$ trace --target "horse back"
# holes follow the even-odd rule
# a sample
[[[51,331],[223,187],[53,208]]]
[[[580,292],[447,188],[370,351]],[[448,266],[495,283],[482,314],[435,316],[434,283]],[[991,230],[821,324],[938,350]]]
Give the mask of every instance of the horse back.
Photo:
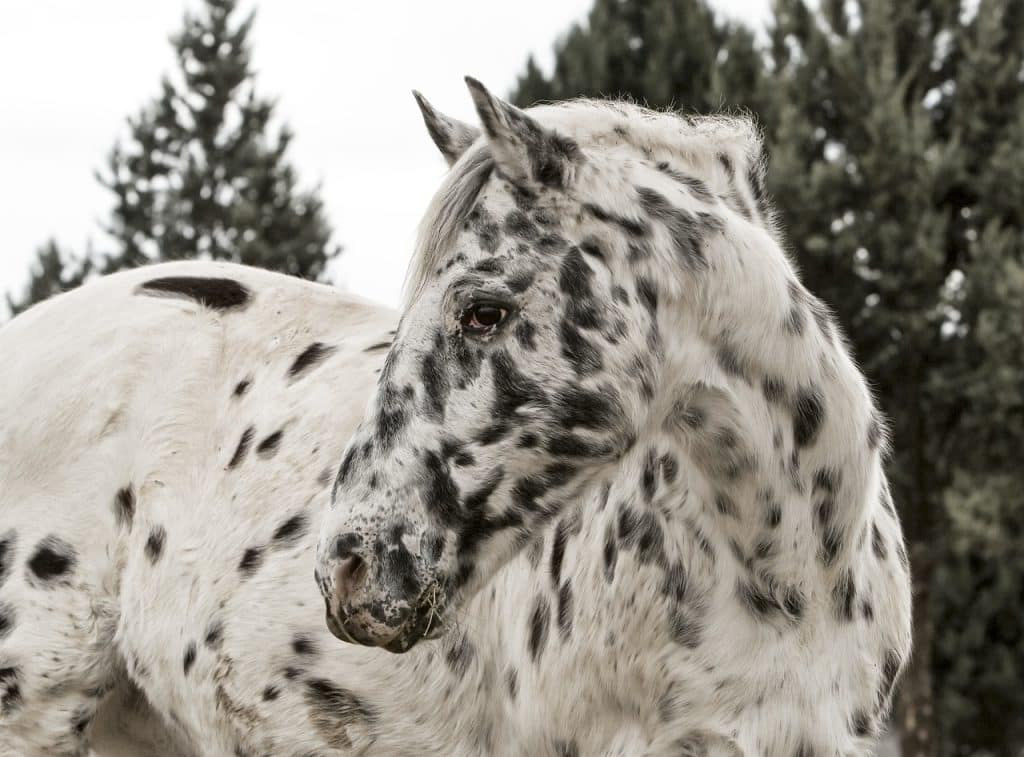
[[[7,365],[0,374],[0,666],[0,753],[75,752],[99,704],[125,669],[141,684],[147,662],[126,657],[130,613],[180,576],[160,576],[159,553],[176,549],[206,576],[204,545],[239,543],[238,553],[229,556],[232,577],[253,533],[300,498],[303,505],[324,494],[350,430],[361,416],[395,318],[392,313],[320,285],[241,266],[212,263],[174,263],[137,269],[103,278],[38,305],[0,329],[0,351]],[[151,611],[135,618],[139,626],[156,617]]]

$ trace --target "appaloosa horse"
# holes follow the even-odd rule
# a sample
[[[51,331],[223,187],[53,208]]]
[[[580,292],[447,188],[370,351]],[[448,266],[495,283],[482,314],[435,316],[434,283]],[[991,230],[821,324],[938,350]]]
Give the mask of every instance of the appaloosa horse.
[[[0,333],[0,753],[244,755],[865,755],[873,746],[910,647],[909,567],[880,462],[886,435],[867,388],[826,308],[801,285],[785,255],[763,191],[759,139],[744,119],[686,119],[625,104],[580,101],[521,112],[468,79],[483,131],[445,118],[419,97],[429,133],[453,166],[424,220],[402,317],[322,286],[226,263],[176,263],[108,276],[31,309]]]

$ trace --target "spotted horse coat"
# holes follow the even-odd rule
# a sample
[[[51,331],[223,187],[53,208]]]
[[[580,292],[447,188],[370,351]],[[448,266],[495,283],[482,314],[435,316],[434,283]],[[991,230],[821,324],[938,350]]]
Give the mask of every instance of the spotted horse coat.
[[[828,309],[802,287],[784,253],[764,194],[757,133],[743,120],[685,119],[624,104],[581,101],[520,111],[468,80],[483,130],[448,119],[418,98],[431,136],[452,166],[423,221],[402,317],[323,286],[229,264],[174,263],[108,276],[33,308],[0,330],[6,366],[0,377],[0,754],[364,755],[868,755],[910,646],[908,570],[900,530],[881,468],[885,429]]]

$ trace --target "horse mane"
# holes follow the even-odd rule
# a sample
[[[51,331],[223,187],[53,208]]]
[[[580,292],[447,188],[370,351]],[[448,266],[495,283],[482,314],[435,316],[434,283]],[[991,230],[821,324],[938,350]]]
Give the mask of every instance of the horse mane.
[[[762,185],[765,166],[762,154],[762,135],[752,118],[742,115],[687,115],[672,110],[658,111],[628,102],[581,98],[552,104],[536,105],[526,111],[541,124],[575,140],[583,147],[600,147],[627,144],[647,154],[671,155],[691,166],[696,175],[706,177],[727,163],[735,174],[747,182]],[[406,276],[404,300],[408,302],[420,293],[473,207],[494,169],[494,160],[485,138],[480,137],[454,164],[433,198],[419,226],[413,256]],[[772,219],[764,218],[770,228]]]

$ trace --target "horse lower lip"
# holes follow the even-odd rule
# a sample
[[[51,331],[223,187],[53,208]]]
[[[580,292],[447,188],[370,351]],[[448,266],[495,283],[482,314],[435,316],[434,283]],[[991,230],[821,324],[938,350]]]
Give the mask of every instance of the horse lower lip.
[[[382,638],[373,638],[352,628],[346,622],[342,621],[332,614],[327,613],[326,624],[329,631],[339,640],[359,646],[378,647],[394,651],[405,651],[416,642],[411,643],[404,637],[409,623],[401,625],[394,633]]]

